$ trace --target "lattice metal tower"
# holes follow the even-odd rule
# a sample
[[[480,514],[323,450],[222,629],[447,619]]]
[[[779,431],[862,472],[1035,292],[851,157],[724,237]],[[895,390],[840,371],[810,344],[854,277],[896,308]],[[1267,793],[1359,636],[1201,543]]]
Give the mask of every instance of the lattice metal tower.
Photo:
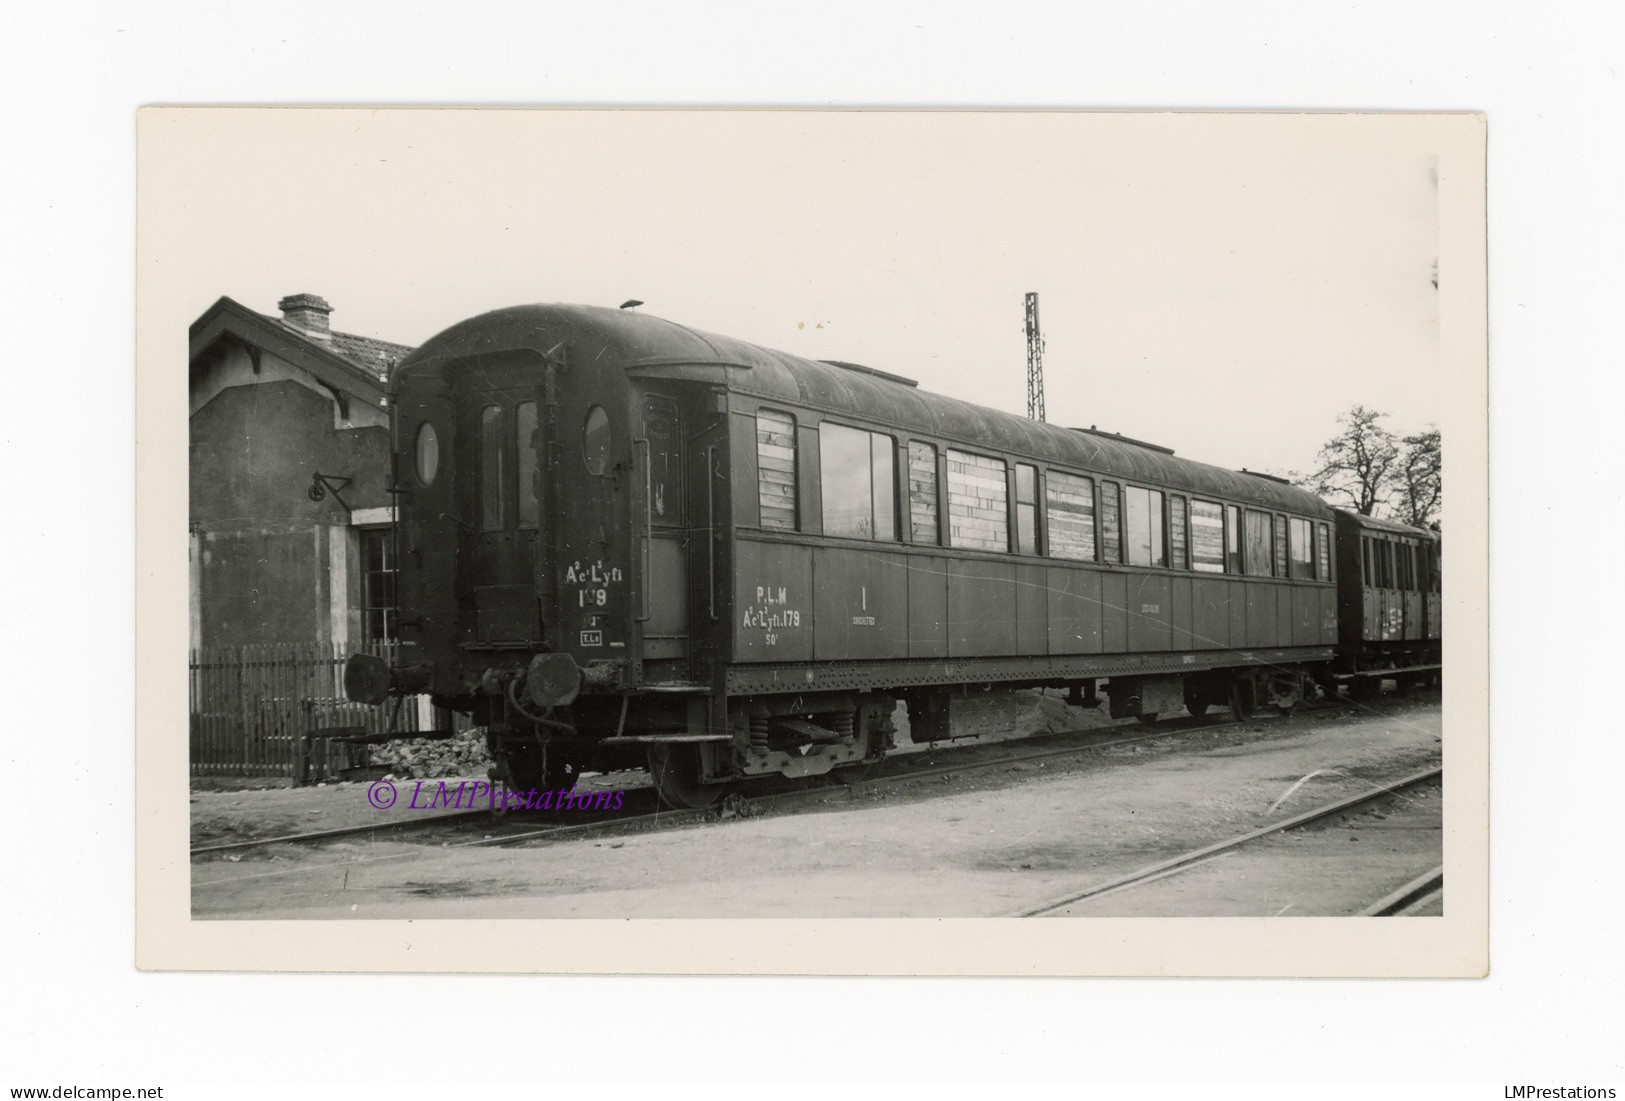
[[[1027,414],[1031,418],[1043,423],[1046,419],[1042,360],[1044,341],[1040,332],[1038,298],[1037,292],[1028,292],[1025,296],[1025,329],[1027,345]]]

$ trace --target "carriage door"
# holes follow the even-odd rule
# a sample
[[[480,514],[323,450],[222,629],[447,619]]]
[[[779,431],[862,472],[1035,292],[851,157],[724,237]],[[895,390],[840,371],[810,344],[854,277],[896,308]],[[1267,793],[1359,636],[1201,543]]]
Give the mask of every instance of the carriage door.
[[[478,390],[468,395],[461,435],[465,442],[460,499],[469,504],[464,533],[475,642],[490,644],[540,641],[542,633],[534,576],[536,543],[540,522],[537,480],[539,426],[536,393],[526,388]]]
[[[644,492],[643,569],[643,659],[648,662],[673,662],[672,671],[687,676],[689,620],[688,533],[684,489],[684,453],[682,423],[677,402],[667,395],[646,394],[641,405]]]

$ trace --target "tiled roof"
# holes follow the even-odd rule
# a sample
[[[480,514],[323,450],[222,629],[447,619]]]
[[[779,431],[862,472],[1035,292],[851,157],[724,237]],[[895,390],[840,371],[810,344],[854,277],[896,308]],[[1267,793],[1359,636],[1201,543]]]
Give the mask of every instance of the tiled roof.
[[[331,331],[331,341],[324,342],[337,354],[375,373],[387,373],[393,365],[413,350],[410,346],[402,345],[354,334]]]

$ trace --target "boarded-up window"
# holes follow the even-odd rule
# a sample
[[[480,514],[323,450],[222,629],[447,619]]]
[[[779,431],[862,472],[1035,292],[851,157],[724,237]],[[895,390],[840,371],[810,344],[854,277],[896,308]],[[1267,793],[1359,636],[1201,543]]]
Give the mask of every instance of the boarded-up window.
[[[517,405],[515,417],[517,449],[516,480],[518,491],[518,528],[536,528],[539,522],[538,467],[538,420],[536,403],[527,401]]]
[[[1317,527],[1317,577],[1323,581],[1331,581],[1330,550],[1330,540],[1328,526],[1320,523]]]
[[[1122,561],[1121,546],[1120,493],[1118,483],[1106,481],[1101,483],[1102,561],[1116,563]]]
[[[916,544],[937,545],[939,540],[937,461],[937,450],[934,445],[917,441],[909,441],[909,496],[911,539]]]
[[[1127,512],[1125,528],[1125,537],[1129,564],[1144,566],[1166,566],[1163,514],[1163,494],[1159,491],[1130,486],[1126,491]]]
[[[1017,552],[1024,554],[1038,554],[1037,544],[1036,467],[1026,464],[1016,464],[1016,482]]]
[[[1046,525],[1049,555],[1058,558],[1091,561],[1095,558],[1096,540],[1092,479],[1051,470],[1046,477]]]
[[[762,410],[757,413],[757,456],[761,528],[796,530],[797,524],[795,420],[786,414]]]
[[[1251,576],[1271,576],[1273,572],[1272,557],[1273,532],[1271,514],[1248,510],[1245,514],[1246,522],[1244,556],[1245,572]]]
[[[1177,569],[1188,569],[1187,550],[1187,534],[1186,501],[1183,496],[1175,495],[1169,497],[1169,531],[1170,565]]]
[[[1312,579],[1316,576],[1314,566],[1314,554],[1310,539],[1311,527],[1309,521],[1293,517],[1289,521],[1290,547],[1290,576],[1295,579]]]
[[[823,534],[894,541],[897,537],[895,501],[895,446],[891,437],[825,421],[819,425],[819,444]]]
[[[503,431],[503,414],[500,407],[492,405],[482,409],[480,434],[481,474],[480,480],[481,530],[500,530],[505,527],[506,479],[506,462],[507,446]]]
[[[1288,577],[1288,533],[1286,517],[1278,514],[1274,519],[1274,574],[1278,577]]]
[[[950,546],[1000,551],[1008,550],[1008,490],[1005,464],[1002,460],[949,449],[946,456],[949,497],[949,524]]]
[[[1225,539],[1223,509],[1219,504],[1200,500],[1192,500],[1190,506],[1190,538],[1193,569],[1200,572],[1224,573],[1224,553]]]

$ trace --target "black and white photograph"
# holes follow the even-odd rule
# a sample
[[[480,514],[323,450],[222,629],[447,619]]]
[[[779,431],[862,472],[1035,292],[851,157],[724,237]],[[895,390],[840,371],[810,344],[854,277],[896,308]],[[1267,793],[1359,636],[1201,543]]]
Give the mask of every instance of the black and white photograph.
[[[1432,963],[1320,960],[1325,973],[1472,968],[1482,949],[1482,835],[1446,869],[1445,814],[1483,811],[1482,578],[1446,584],[1453,539],[1483,540],[1483,364],[1463,335],[1482,306],[1481,256],[1458,228],[1482,192],[1482,118],[1450,116],[901,112],[387,111],[192,108],[142,114],[145,258],[163,277],[164,316],[183,314],[187,335],[185,620],[185,778],[188,923],[230,937],[231,923],[502,919],[977,919],[1260,919],[1259,930],[1330,916],[1428,946]]]

